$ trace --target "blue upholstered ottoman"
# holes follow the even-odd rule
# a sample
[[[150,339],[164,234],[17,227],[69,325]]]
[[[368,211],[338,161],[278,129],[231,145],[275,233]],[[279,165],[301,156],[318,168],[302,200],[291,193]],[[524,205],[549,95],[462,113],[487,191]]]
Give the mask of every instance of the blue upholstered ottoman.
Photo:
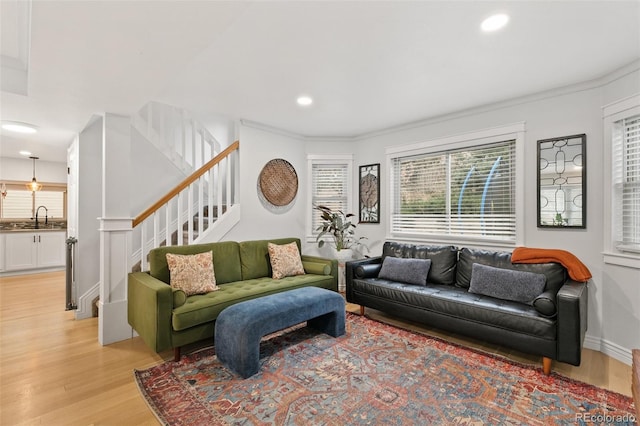
[[[259,351],[261,338],[270,333],[307,321],[307,325],[335,337],[345,334],[345,301],[341,295],[332,291],[315,287],[305,287],[237,303],[223,310],[219,315],[215,324],[215,347],[218,360],[245,379],[259,372]]]

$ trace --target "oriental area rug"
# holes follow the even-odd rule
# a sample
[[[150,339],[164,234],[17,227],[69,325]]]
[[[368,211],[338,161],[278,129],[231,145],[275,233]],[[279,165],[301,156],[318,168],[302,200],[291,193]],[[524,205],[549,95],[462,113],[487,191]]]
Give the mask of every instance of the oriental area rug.
[[[540,368],[523,365],[352,314],[347,314],[347,334],[334,338],[302,326],[266,337],[261,343],[260,372],[246,380],[233,374],[217,360],[214,347],[184,356],[180,362],[168,362],[134,374],[141,393],[160,422],[165,425],[468,425],[635,424],[634,410],[631,398],[557,375],[544,376]]]

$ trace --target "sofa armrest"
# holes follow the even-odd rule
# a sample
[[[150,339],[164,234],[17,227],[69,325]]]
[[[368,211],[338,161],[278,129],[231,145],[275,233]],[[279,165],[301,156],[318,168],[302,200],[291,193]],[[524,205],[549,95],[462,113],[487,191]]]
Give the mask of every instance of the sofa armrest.
[[[567,280],[557,293],[557,308],[558,312],[557,317],[557,352],[557,360],[575,365],[580,365],[582,348],[585,335],[587,329],[588,289],[587,282],[579,282],[571,280]]]
[[[172,348],[171,334],[172,330],[171,320],[173,305],[173,292],[171,286],[153,277],[147,272],[137,272],[128,274],[128,322],[142,338],[146,344],[157,352]]]
[[[338,261],[335,259],[330,259],[316,256],[306,255],[301,255],[301,260],[304,262],[308,262],[319,263],[327,265],[330,267],[330,274],[333,278],[333,282],[332,289],[337,292],[338,290]]]
[[[382,264],[382,257],[378,256],[354,261],[346,262],[345,269],[346,296],[348,303],[352,298],[351,291],[352,293],[352,282],[355,277],[355,273],[356,269],[360,266],[369,265]]]

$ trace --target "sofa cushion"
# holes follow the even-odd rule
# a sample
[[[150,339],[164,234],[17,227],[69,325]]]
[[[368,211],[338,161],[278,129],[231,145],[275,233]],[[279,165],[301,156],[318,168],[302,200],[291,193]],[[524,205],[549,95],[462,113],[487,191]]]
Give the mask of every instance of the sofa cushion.
[[[159,247],[154,249],[149,252],[149,271],[151,276],[168,284],[170,283],[170,274],[166,258],[166,253],[172,253],[186,255],[200,253],[208,251],[212,252],[213,258],[213,266],[216,273],[216,283],[220,284],[242,280],[238,242],[228,242],[221,242],[180,246]]]
[[[477,263],[500,268],[531,272],[545,275],[546,279],[545,291],[549,290],[556,294],[567,278],[567,273],[565,268],[561,265],[557,263],[527,264],[511,264],[511,254],[507,252],[490,251],[478,249],[462,248],[459,253],[456,276],[456,286],[464,288],[469,288],[472,275],[472,264]]]
[[[378,278],[418,285],[426,285],[427,281],[427,277],[431,264],[431,260],[425,259],[399,258],[389,256],[384,259]]]
[[[179,289],[172,289],[173,301],[173,308],[176,308],[181,306],[185,304],[187,299],[187,296],[185,292]]]
[[[300,252],[300,240],[296,238],[283,238],[285,239],[263,240],[247,241],[238,243],[239,247],[241,272],[241,277],[237,280],[244,280],[267,277],[272,278],[272,272],[268,252],[268,242],[281,245],[295,242]]]
[[[325,276],[306,274],[276,280],[266,277],[229,283],[220,285],[220,290],[206,294],[189,296],[184,305],[173,309],[171,318],[173,331],[185,330],[198,325],[212,322],[219,314],[225,308],[239,302],[288,290],[308,286],[314,286],[329,289],[335,289],[334,278],[330,275]]]
[[[211,251],[189,255],[184,255],[169,253],[166,254],[167,262],[170,272],[170,284],[172,288],[179,289],[183,291],[187,296],[195,294],[202,294],[218,290],[216,282]]]
[[[385,242],[383,246],[382,256],[382,260],[389,256],[403,258],[431,259],[432,263],[429,272],[427,280],[430,283],[448,285],[454,285],[456,278],[456,269],[458,253],[457,247],[451,246],[418,245],[398,243],[396,242]]]
[[[309,274],[324,275],[331,275],[331,268],[329,264],[311,261],[302,261],[302,263],[305,273]]]
[[[401,258],[414,258],[415,245],[395,242],[390,242],[388,241],[383,244],[382,257],[382,262],[388,256],[396,257]]]
[[[501,299],[531,304],[535,298],[543,292],[546,281],[545,275],[523,271],[519,271],[497,268],[475,263],[472,267],[472,276],[469,289],[470,293],[481,294]]]
[[[542,315],[548,318],[553,318],[557,313],[556,296],[553,292],[549,291],[545,291],[536,297],[533,301],[533,305],[536,310]]]
[[[391,301],[396,303],[398,307],[397,314],[401,316],[409,309],[441,314],[446,322],[448,318],[462,318],[471,325],[485,325],[550,340],[556,340],[556,321],[539,315],[534,307],[517,302],[499,299],[477,294],[469,293],[466,289],[443,285],[434,285],[420,286],[412,285],[374,278],[367,279],[353,279],[351,291],[372,302],[378,301]],[[394,311],[385,309],[386,313]]]
[[[300,252],[295,242],[290,242],[292,243],[281,245],[268,243],[268,250],[273,279],[280,279],[289,276],[301,275],[305,273],[301,259]]]
[[[414,258],[431,260],[431,266],[427,281],[430,283],[446,285],[455,285],[456,269],[458,254],[458,249],[453,246],[443,246],[421,245],[415,247]]]
[[[382,265],[381,263],[375,263],[373,264],[366,264],[357,266],[354,273],[355,273],[356,278],[372,278],[377,277],[381,269]]]

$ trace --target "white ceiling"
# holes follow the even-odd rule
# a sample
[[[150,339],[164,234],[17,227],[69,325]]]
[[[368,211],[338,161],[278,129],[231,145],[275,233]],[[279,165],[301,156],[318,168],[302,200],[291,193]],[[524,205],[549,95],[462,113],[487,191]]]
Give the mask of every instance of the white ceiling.
[[[67,145],[96,112],[131,114],[152,99],[188,108],[200,116],[219,115],[250,120],[306,136],[354,136],[426,118],[597,78],[640,58],[640,1],[402,1],[301,1],[297,2],[141,1],[31,1],[30,20],[21,18],[30,2],[22,0],[1,0],[2,24],[2,70],[24,67],[26,96],[19,93],[20,83],[2,84],[0,119],[33,123],[41,129],[37,135],[24,137],[1,131],[0,156],[15,157],[20,149],[28,149],[45,161],[65,161]],[[478,27],[484,18],[498,11],[510,14],[509,26],[496,33],[483,34]],[[315,101],[311,107],[299,108],[294,101],[302,93],[311,95]]]

